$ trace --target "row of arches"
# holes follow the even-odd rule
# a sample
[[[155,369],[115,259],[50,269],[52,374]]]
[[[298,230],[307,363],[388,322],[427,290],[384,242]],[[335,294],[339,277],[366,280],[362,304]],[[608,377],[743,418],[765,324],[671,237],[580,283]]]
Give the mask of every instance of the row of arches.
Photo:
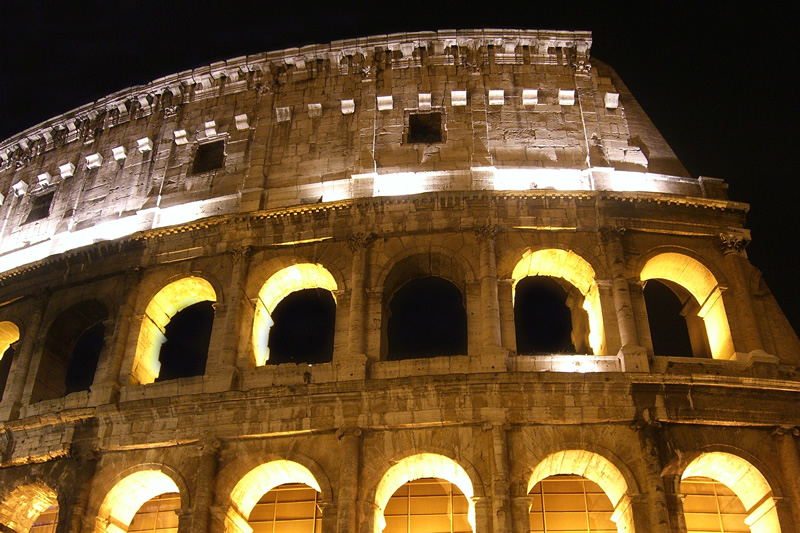
[[[513,268],[510,283],[515,326],[515,343],[518,354],[607,354],[604,311],[597,276],[589,262],[571,250],[545,249],[526,252]],[[388,360],[468,354],[467,275],[456,260],[418,253],[399,261],[382,282],[381,358]],[[345,284],[320,263],[295,263],[273,272],[248,302],[251,325],[250,343],[246,348],[251,367],[290,362],[313,364],[330,362],[333,358],[337,301]],[[640,274],[656,353],[731,358],[733,343],[719,284],[709,269],[690,256],[674,252],[657,254],[645,263]],[[147,300],[135,332],[136,342],[130,356],[129,382],[136,385],[204,374],[219,295],[211,281],[198,275],[187,275],[163,285]],[[30,403],[59,397],[91,387],[98,359],[114,328],[109,309],[100,301],[88,300],[70,306],[51,322],[44,337],[39,365],[30,394]],[[11,321],[0,322],[0,385],[7,379],[20,328]],[[663,342],[672,342],[682,330],[687,341],[685,353],[660,352]],[[671,297],[674,303],[671,317],[663,318]]]
[[[626,469],[603,455],[586,450],[572,449],[552,453],[528,472],[526,498],[516,500],[526,507],[515,515],[515,521],[526,515],[530,533],[573,531],[597,533],[638,531],[633,504],[639,493],[636,484]],[[485,494],[472,467],[438,453],[419,453],[402,458],[386,469],[374,490],[369,492],[370,505],[365,508],[375,533],[432,533],[442,531],[469,533],[478,530],[477,504]],[[728,452],[708,452],[699,454],[685,466],[679,477],[685,529],[689,533],[777,533],[781,531],[772,490],[763,475],[747,460]],[[324,515],[333,491],[319,465],[279,458],[256,465],[237,481],[221,506],[225,533],[282,532],[321,533]],[[142,465],[120,474],[92,513],[96,532],[177,532],[179,516],[191,516],[178,510],[193,508],[185,482],[177,472],[162,465]],[[4,495],[0,508],[0,522],[14,531],[42,533],[55,530],[54,516],[58,516],[57,492],[41,483],[19,486]]]

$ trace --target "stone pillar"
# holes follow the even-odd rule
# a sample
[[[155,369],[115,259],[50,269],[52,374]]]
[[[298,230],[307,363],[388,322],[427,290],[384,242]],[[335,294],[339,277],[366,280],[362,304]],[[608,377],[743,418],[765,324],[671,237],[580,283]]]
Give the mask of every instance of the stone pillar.
[[[483,497],[473,496],[471,500],[472,500],[475,511],[475,517],[474,532],[487,532],[491,531],[492,517],[491,518],[492,508],[491,501],[487,498]]]
[[[92,482],[95,473],[98,458],[96,454],[93,450],[81,450],[81,452],[77,453],[75,458],[77,465],[77,475],[73,486],[68,488],[70,493],[74,494],[74,498],[66,510],[63,530],[57,526],[57,532],[81,533],[84,529],[84,523],[87,519],[86,514]],[[61,520],[59,520],[59,526],[61,525]],[[89,532],[89,527],[85,529]]]
[[[248,267],[250,256],[250,247],[244,247],[232,251],[232,258],[233,262],[229,295],[227,303],[227,311],[225,317],[225,324],[222,348],[220,355],[220,368],[235,368],[240,338],[240,324],[242,316],[242,301],[244,297],[244,286],[248,272]]]
[[[512,498],[513,530],[514,533],[530,533],[530,515],[531,497],[527,495],[523,496],[515,496]]]
[[[800,428],[789,426],[790,427],[783,426],[776,429],[772,434],[778,439],[778,450],[782,475],[783,475],[783,485],[786,499],[790,500],[790,505],[791,511],[795,524],[800,525],[800,452],[798,452],[796,437],[800,436]]]
[[[34,308],[26,327],[20,345],[19,353],[14,357],[10,374],[7,381],[3,399],[0,403],[0,420],[13,420],[18,418],[22,404],[22,400],[28,377],[28,371],[30,367],[34,351],[38,343],[39,332],[42,320],[47,305],[49,293],[38,293],[34,299]]]
[[[200,448],[200,456],[198,460],[194,496],[192,503],[192,525],[191,532],[196,533],[209,533],[211,520],[211,508],[214,502],[214,489],[218,466],[218,461],[222,443],[218,439],[214,438],[205,441]]]
[[[490,427],[492,442],[492,477],[491,481],[492,489],[492,524],[494,533],[510,533],[512,524],[508,464],[507,437],[505,426],[495,424]]]
[[[494,240],[499,230],[498,226],[487,225],[478,227],[474,230],[479,242],[480,250],[480,289],[482,333],[482,346],[497,349],[501,348],[501,336],[498,291],[498,284]]]
[[[646,491],[642,502],[648,510],[648,524],[642,529],[654,533],[666,533],[669,529],[668,512],[664,484],[661,474],[662,468],[656,433],[656,428],[661,425],[657,420],[651,419],[649,414],[647,409],[637,422],[636,428],[639,438],[642,457],[644,461],[645,473],[647,480],[642,485]],[[631,505],[638,503],[632,498]],[[634,518],[638,515],[634,509]],[[636,523],[637,529],[642,525]]]
[[[621,341],[620,357],[622,365],[624,371],[634,371],[645,372],[649,370],[649,366],[645,349],[641,347],[631,300],[630,289],[625,270],[625,259],[622,238],[626,228],[610,227],[603,227],[600,232],[605,245],[607,260],[610,266],[612,277],[612,292]]]
[[[734,288],[733,295],[736,301],[738,324],[739,339],[742,339],[744,351],[749,352],[763,349],[760,333],[757,323],[746,272],[744,250],[747,244],[746,234],[742,233],[736,233],[720,234],[720,242],[724,257],[726,270]],[[739,346],[735,346],[738,352]]]
[[[336,532],[341,533],[351,533],[357,531],[357,514],[361,437],[361,429],[356,427],[347,427],[338,429],[337,436],[339,440],[338,453],[341,465],[338,478],[339,492],[337,498],[337,525]]]
[[[349,341],[349,354],[366,354],[366,333],[365,329],[366,311],[366,280],[368,265],[368,247],[376,235],[369,233],[357,233],[348,235],[348,245],[353,253],[350,286]]]

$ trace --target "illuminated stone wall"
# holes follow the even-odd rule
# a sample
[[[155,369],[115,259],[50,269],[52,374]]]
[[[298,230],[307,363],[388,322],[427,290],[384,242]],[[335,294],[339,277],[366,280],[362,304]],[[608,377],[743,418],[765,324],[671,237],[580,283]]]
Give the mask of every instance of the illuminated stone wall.
[[[0,404],[0,526],[26,532],[38,513],[58,502],[60,532],[125,531],[139,505],[162,493],[180,494],[179,532],[248,532],[247,515],[266,490],[292,481],[318,490],[324,532],[379,532],[388,498],[397,487],[420,476],[446,479],[469,497],[469,522],[477,532],[528,532],[529,489],[547,476],[576,473],[598,484],[610,499],[618,532],[684,532],[680,481],[702,475],[726,484],[744,503],[752,532],[793,532],[800,521],[800,462],[797,445],[800,342],[746,254],[745,204],[729,201],[722,180],[689,177],[612,69],[590,58],[591,35],[584,32],[498,32],[486,30],[374,37],[234,59],[131,88],[44,123],[0,144],[0,355],[14,353]],[[429,275],[446,278],[461,291],[467,318],[466,353],[388,361],[386,326],[390,299],[407,281]],[[518,282],[529,276],[547,276],[575,289],[573,314],[586,313],[585,353],[527,355],[516,349],[514,307]],[[332,362],[271,364],[268,343],[275,307],[291,292],[310,288],[332,292],[336,307]],[[676,357],[654,350],[642,286],[660,279],[687,296],[685,310],[709,344],[706,357]],[[177,313],[196,302],[215,302],[204,374],[157,382],[165,327]],[[104,326],[103,346],[88,390],[59,395],[71,329],[99,322]],[[441,140],[409,143],[411,117],[440,113]],[[32,207],[52,191],[50,210],[28,223]],[[213,142],[225,143],[219,168],[197,170],[214,159]]]

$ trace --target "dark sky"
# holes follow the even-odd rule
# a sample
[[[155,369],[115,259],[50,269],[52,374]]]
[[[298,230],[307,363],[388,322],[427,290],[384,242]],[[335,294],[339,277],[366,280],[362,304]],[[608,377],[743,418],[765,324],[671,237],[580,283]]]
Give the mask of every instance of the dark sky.
[[[478,28],[575,29],[593,31],[593,55],[614,67],[692,174],[723,178],[730,184],[730,198],[752,204],[748,222],[754,239],[747,251],[796,328],[800,325],[800,295],[788,237],[794,234],[798,170],[790,165],[797,114],[791,78],[796,72],[796,41],[790,17],[764,2],[742,9],[727,3],[716,12],[710,5],[683,7],[678,3],[643,3],[649,7],[628,7],[612,1],[578,2],[437,2],[379,1],[363,4],[340,2],[319,6],[298,2],[178,2],[173,0],[120,2],[87,0],[80,2],[37,1],[3,2],[0,20],[0,138],[6,138],[37,123],[126,87],[145,83],[165,75],[241,55],[347,38],[406,31]]]

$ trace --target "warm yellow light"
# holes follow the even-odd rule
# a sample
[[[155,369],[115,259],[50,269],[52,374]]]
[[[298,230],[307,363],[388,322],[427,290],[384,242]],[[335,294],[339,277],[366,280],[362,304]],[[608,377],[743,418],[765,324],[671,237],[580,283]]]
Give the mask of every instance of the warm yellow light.
[[[335,292],[338,287],[331,273],[320,264],[303,263],[287,267],[273,274],[264,284],[259,291],[256,305],[252,337],[252,341],[256,366],[264,365],[269,358],[269,350],[268,346],[270,329],[273,324],[271,316],[275,308],[281,300],[291,293],[302,289],[319,288],[331,291],[335,300]]]
[[[153,470],[142,470],[129,475],[120,481],[108,492],[99,509],[95,530],[96,533],[105,533],[109,531],[126,531],[136,513],[144,503],[157,496],[167,493],[179,493],[180,491],[174,480],[161,471]]]
[[[587,261],[573,252],[559,249],[545,249],[535,251],[527,250],[514,268],[512,274],[513,284],[512,293],[515,298],[516,286],[521,279],[530,276],[548,276],[564,279],[577,288],[584,297],[583,307],[588,313],[590,330],[589,335],[589,344],[596,355],[604,353],[605,347],[605,341],[602,312],[598,289],[595,279],[595,272]]]
[[[0,505],[0,522],[16,531],[25,532],[29,531],[38,517],[47,509],[57,504],[57,496],[54,490],[42,483],[31,483],[16,488],[7,494]]]
[[[424,453],[404,458],[389,469],[380,481],[376,490],[375,503],[375,533],[381,533],[386,526],[384,515],[384,510],[389,500],[398,489],[410,481],[427,478],[438,478],[443,479],[457,486],[467,499],[469,503],[468,520],[474,532],[475,526],[475,511],[473,497],[474,493],[472,483],[466,471],[452,459],[436,454]]]
[[[3,356],[11,344],[19,340],[19,328],[13,323],[8,321],[0,322],[0,361],[2,361]]]
[[[136,384],[142,384],[153,383],[159,374],[160,368],[159,358],[161,347],[166,339],[164,335],[166,326],[175,314],[189,306],[202,301],[217,301],[216,294],[211,284],[205,279],[191,276],[173,282],[161,289],[148,304],[143,317],[131,375],[131,383]]]
[[[735,353],[727,316],[718,283],[716,279],[709,269],[693,258],[679,253],[669,252],[660,254],[648,260],[642,269],[640,276],[642,281],[653,279],[664,279],[675,283],[683,287],[693,296],[700,306],[699,317],[703,319],[705,325],[712,357],[718,359],[730,359]]]

